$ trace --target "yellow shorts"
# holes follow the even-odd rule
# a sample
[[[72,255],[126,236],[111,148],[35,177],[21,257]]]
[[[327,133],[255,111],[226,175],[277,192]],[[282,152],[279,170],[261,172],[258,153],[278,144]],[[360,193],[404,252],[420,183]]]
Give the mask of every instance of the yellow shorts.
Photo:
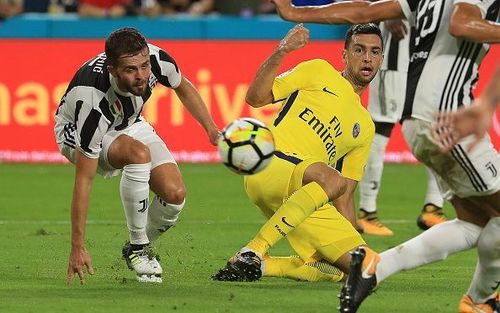
[[[304,262],[320,259],[325,259],[333,263],[342,255],[360,245],[365,245],[364,240],[347,219],[340,214],[332,204],[329,203],[317,210],[291,232],[286,237],[291,246]],[[303,159],[277,152],[268,167],[259,173],[244,177],[245,189],[250,199],[263,213],[269,219],[274,213],[287,199],[290,195],[301,187],[304,173],[308,166],[321,161],[313,158]]]

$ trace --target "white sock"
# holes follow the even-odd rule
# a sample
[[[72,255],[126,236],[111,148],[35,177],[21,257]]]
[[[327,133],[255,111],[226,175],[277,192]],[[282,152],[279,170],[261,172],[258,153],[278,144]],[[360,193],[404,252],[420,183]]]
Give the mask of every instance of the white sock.
[[[359,207],[364,209],[367,212],[375,212],[377,208],[376,203],[380,185],[384,164],[384,155],[389,139],[388,137],[379,134],[375,134],[372,144],[364,174],[362,179],[359,184],[360,192],[360,203]]]
[[[415,268],[444,259],[450,254],[472,248],[476,245],[482,228],[476,225],[458,219],[454,219],[434,226],[428,230],[402,244],[396,247],[380,253],[381,260],[377,266],[376,274],[378,283],[379,282],[394,274],[401,271]]]
[[[437,206],[442,208],[443,206],[444,201],[438,186],[437,183],[436,179],[433,172],[427,167],[426,166],[427,176],[427,189],[426,198],[424,204],[432,203],[433,204]]]
[[[500,217],[496,217],[491,219],[483,229],[480,235],[477,246],[479,257],[471,284],[467,293],[475,303],[483,303],[487,301],[497,289],[500,283]]]
[[[185,203],[185,199],[181,204],[171,204],[164,201],[158,196],[156,195],[152,201],[149,210],[147,223],[146,230],[148,238],[152,242],[159,238],[161,235],[163,233],[175,224]]]
[[[137,164],[131,164],[124,166],[120,184],[120,192],[128,227],[130,243],[133,244],[145,244],[150,243],[146,234],[146,228],[149,200],[149,184],[148,184],[150,177],[151,163]]]

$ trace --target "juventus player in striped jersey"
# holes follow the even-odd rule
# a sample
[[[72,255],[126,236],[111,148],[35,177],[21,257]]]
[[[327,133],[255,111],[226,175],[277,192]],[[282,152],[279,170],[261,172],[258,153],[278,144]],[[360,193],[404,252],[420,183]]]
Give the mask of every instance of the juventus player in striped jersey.
[[[394,233],[379,220],[377,210],[377,198],[380,187],[384,163],[384,154],[395,123],[399,122],[403,109],[405,96],[407,72],[409,60],[410,27],[407,21],[398,19],[381,23],[380,27],[385,43],[385,58],[381,68],[370,85],[368,109],[375,124],[375,134],[363,179],[359,182],[360,194],[358,226],[359,230],[366,234],[384,236],[390,236]],[[417,225],[424,230],[447,220],[442,211],[443,200],[433,173],[427,167],[427,191],[422,211],[417,220]]]
[[[120,192],[129,231],[129,241],[122,250],[128,266],[136,272],[138,280],[142,282],[161,282],[162,268],[155,256],[151,254],[150,244],[175,223],[184,205],[186,190],[176,163],[164,142],[141,115],[144,105],[157,83],[173,89],[184,105],[198,122],[204,127],[212,144],[216,144],[219,132],[197,90],[181,73],[175,61],[163,50],[151,44],[134,28],[123,28],[112,33],[106,40],[105,51],[84,64],[76,73],[61,101],[55,117],[55,136],[61,153],[76,166],[75,179],[71,209],[71,251],[69,259],[67,284],[71,284],[76,272],[81,283],[85,282],[83,269],[84,265],[90,274],[94,273],[90,256],[84,245],[86,219],[92,182],[96,172],[108,178],[121,173]],[[156,194],[149,204],[150,188]]]
[[[440,112],[452,112],[463,106],[472,105],[472,90],[478,78],[477,70],[489,47],[489,43],[500,43],[500,24],[495,22],[498,18],[500,0],[384,0],[372,3],[365,1],[342,2],[320,7],[293,7],[288,0],[273,0],[283,19],[301,22],[314,22],[338,24],[349,23],[361,23],[406,17],[416,28],[412,43],[403,120],[403,133],[415,156],[435,172],[442,192],[454,207],[458,218],[438,225],[397,247],[381,253],[379,262],[372,258],[366,258],[362,249],[354,253],[351,264],[351,272],[341,296],[341,312],[356,312],[358,307],[378,282],[399,271],[416,267],[446,258],[449,254],[477,247],[479,258],[471,284],[459,305],[459,312],[498,312],[500,308],[499,297],[496,291],[500,281],[500,162],[500,156],[491,143],[489,137],[484,137],[471,152],[468,147],[476,141],[473,136],[466,137],[458,142],[448,153],[441,153],[441,144],[433,137],[432,126],[435,115]]]

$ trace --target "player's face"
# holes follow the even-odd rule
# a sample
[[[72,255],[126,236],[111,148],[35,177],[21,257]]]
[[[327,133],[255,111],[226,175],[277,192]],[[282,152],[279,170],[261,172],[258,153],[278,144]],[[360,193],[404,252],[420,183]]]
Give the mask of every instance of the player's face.
[[[118,64],[115,68],[111,66],[108,68],[110,72],[116,79],[118,87],[123,91],[129,92],[137,96],[143,96],[148,87],[149,77],[151,73],[151,67],[149,53],[149,49],[145,48],[135,55],[127,54],[120,56]]]
[[[353,83],[359,86],[363,86],[369,84],[376,74],[382,64],[383,58],[383,48],[381,38],[374,34],[358,34],[352,36],[351,41],[348,47],[343,53],[343,58],[346,65],[346,74],[351,78]]]

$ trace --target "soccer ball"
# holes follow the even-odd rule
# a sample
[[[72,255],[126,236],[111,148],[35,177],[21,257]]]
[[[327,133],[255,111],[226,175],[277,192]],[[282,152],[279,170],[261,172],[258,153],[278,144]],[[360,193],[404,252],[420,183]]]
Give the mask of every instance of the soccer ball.
[[[270,162],[275,150],[274,140],[272,134],[265,124],[258,120],[251,118],[241,118],[232,122],[225,127],[218,141],[218,149],[222,161],[228,168],[237,173],[247,175],[254,174],[264,169]]]

